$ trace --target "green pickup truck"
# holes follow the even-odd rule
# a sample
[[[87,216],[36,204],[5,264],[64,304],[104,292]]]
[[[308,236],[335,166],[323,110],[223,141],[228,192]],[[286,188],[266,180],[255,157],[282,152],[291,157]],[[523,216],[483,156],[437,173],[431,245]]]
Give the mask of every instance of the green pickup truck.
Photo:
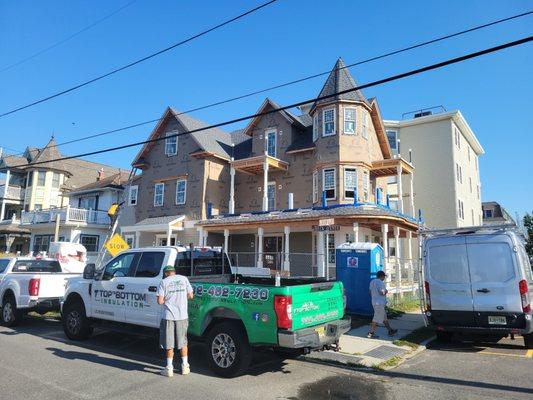
[[[345,301],[342,283],[313,278],[282,278],[276,287],[276,279],[269,276],[251,276],[243,273],[244,269],[233,269],[227,255],[215,248],[154,247],[127,250],[114,258],[97,272],[92,264],[87,266],[83,278],[69,280],[62,304],[62,317],[65,334],[71,339],[80,340],[90,336],[93,326],[101,324],[110,327],[125,328],[133,333],[159,327],[161,308],[156,301],[156,289],[162,278],[162,268],[167,265],[175,265],[178,274],[188,276],[194,289],[194,299],[189,302],[189,334],[205,341],[208,355],[207,359],[213,371],[224,377],[232,377],[245,372],[251,363],[252,347],[267,347],[282,352],[302,353],[315,350],[338,349],[339,337],[350,329],[350,318],[345,316]]]

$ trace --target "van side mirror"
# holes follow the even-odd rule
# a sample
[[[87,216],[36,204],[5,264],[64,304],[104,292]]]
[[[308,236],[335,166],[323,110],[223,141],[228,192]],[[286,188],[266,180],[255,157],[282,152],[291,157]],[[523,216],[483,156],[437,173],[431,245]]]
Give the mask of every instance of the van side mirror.
[[[88,280],[94,279],[95,273],[95,265],[94,263],[90,263],[86,265],[83,272],[83,278],[86,279],[90,279]]]

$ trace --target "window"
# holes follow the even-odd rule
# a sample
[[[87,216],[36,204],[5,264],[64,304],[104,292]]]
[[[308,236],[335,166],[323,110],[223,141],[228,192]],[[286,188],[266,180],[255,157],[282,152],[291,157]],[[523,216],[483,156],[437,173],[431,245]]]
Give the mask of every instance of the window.
[[[109,262],[106,266],[101,280],[110,280],[116,277],[123,277],[130,276],[130,269],[132,272],[139,253],[122,253],[114,259]]]
[[[178,145],[177,140],[177,136],[171,136],[176,134],[169,132],[166,134],[167,138],[165,140],[165,154],[168,156],[172,156],[177,154]]]
[[[318,171],[314,171],[313,174],[313,203],[317,203],[319,201],[318,188]]]
[[[471,159],[471,153],[470,146],[467,147],[468,160],[470,163]]]
[[[81,244],[86,248],[87,252],[97,252],[98,250],[99,235],[82,235],[84,234],[80,235],[80,244]]]
[[[486,209],[488,210],[483,210],[483,214],[484,218],[493,218],[493,210],[491,209]]]
[[[362,122],[362,137],[366,139],[368,139],[368,131],[367,118],[367,114],[363,109]]]
[[[163,252],[143,252],[141,256],[137,265],[134,277],[140,277],[151,278],[156,277],[160,274],[161,268],[163,264],[165,253]]]
[[[344,133],[347,134],[355,134],[356,130],[356,109],[354,108],[344,108]]]
[[[265,137],[266,135],[266,150],[268,155],[272,157],[276,157],[277,152],[276,151],[276,146],[277,138],[276,133],[278,133],[274,130],[271,130],[266,132]]]
[[[269,182],[267,188],[268,209],[270,211],[275,210],[276,208],[276,183],[274,182]]]
[[[135,236],[133,235],[124,235],[124,238],[126,242],[130,249],[135,247]]]
[[[131,205],[135,205],[137,204],[138,192],[138,185],[137,185],[129,187],[129,191],[128,204]]]
[[[185,204],[186,200],[186,187],[187,181],[183,179],[182,180],[178,180],[176,184],[176,205],[181,205]]]
[[[52,188],[59,188],[60,184],[60,174],[56,172],[53,172],[52,183]]]
[[[335,109],[327,109],[323,111],[323,136],[328,136],[335,135]]]
[[[471,208],[471,212],[472,226],[473,226],[475,225],[474,212],[473,208],[472,210]]]
[[[10,259],[0,259],[0,273],[4,273],[4,272],[9,264],[10,263]]]
[[[461,146],[461,133],[456,127],[454,130],[455,138],[455,143],[456,145],[460,150]]]
[[[78,208],[85,209],[90,209],[94,210],[97,209],[97,205],[98,201],[97,196],[88,196],[86,197],[82,197],[78,198]]]
[[[154,206],[162,206],[164,202],[164,192],[165,184],[163,183],[156,183],[154,187]]]
[[[325,191],[326,195],[326,199],[335,199],[336,197],[336,191],[335,186],[336,188],[335,170],[334,168],[330,168],[328,169],[324,169],[323,172],[323,190]]]
[[[500,283],[508,281],[515,277],[514,266],[511,249],[507,243],[493,243],[474,243],[468,245],[468,260],[472,283]]]
[[[363,195],[364,201],[369,201],[369,192],[370,186],[369,175],[368,171],[363,171]]]
[[[460,200],[458,200],[458,217],[463,220],[464,220],[464,203]]]
[[[326,237],[326,252],[328,263],[333,264],[335,263],[335,257],[336,253],[335,248],[335,238],[334,233],[328,233]]]
[[[443,283],[457,284],[469,282],[467,254],[465,245],[448,245],[446,246],[433,246],[429,248],[428,255],[428,260],[429,272],[432,278],[436,281]]]
[[[57,272],[55,273],[62,272],[61,266],[59,262],[55,260],[20,260],[16,261],[12,269],[12,272]]]
[[[387,138],[393,154],[398,154],[399,152],[398,144],[397,131],[386,131]]]
[[[37,211],[41,211],[43,208],[42,204],[38,203],[34,204],[34,210]]]
[[[53,239],[53,235],[36,235],[34,236],[33,247],[33,252],[36,253],[43,251],[48,251],[49,245],[50,243]]]
[[[34,172],[29,172],[28,174],[27,181],[27,185],[28,187],[32,186],[33,182],[33,178]]]
[[[357,172],[355,168],[345,168],[344,171],[344,197],[348,199],[353,199],[356,191],[357,185]]]
[[[313,120],[313,142],[314,142],[318,139],[319,133],[319,122],[318,113],[314,115]]]
[[[38,171],[37,187],[38,186],[43,186],[45,185],[46,173],[45,171]]]
[[[195,250],[193,253],[193,276],[199,276],[218,275],[223,274],[225,270],[227,270],[230,264],[227,256],[220,251],[214,250]],[[176,272],[181,275],[187,276],[191,276],[191,266],[190,251],[179,252],[176,258],[175,264]]]
[[[457,181],[460,183],[462,183],[462,170],[461,166],[457,163],[456,164],[456,169]]]

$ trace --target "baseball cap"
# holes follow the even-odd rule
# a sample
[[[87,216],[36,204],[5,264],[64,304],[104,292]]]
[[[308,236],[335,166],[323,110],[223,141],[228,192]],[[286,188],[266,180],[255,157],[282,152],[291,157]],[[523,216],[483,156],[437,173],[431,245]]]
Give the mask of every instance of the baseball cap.
[[[381,276],[385,277],[386,276],[385,272],[380,270],[380,271],[377,272],[377,277],[383,277]]]
[[[163,272],[167,273],[168,272],[175,272],[175,270],[174,266],[170,265],[169,265],[165,267],[164,266]]]

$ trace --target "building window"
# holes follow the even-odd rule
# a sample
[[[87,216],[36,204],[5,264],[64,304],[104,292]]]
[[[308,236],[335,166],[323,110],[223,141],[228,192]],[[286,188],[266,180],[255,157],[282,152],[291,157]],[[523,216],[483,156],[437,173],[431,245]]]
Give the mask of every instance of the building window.
[[[99,235],[82,235],[84,234],[80,235],[80,244],[81,244],[86,248],[87,252],[97,252],[98,250]]]
[[[60,184],[60,174],[56,172],[53,172],[52,183],[52,188],[59,188]]]
[[[177,141],[177,137],[174,133],[170,132],[166,133],[167,138],[165,140],[165,154],[168,156],[172,156],[177,154],[178,145]]]
[[[344,197],[347,199],[353,199],[354,197],[357,185],[357,172],[355,168],[345,168],[344,171]]]
[[[164,202],[164,192],[165,184],[163,183],[156,183],[154,187],[154,206],[162,206]]]
[[[43,205],[39,203],[35,203],[37,204],[34,204],[34,210],[37,211],[41,211],[43,209]]]
[[[135,186],[131,186],[129,192],[129,205],[136,205],[137,203],[138,191],[138,187],[136,184]]]
[[[486,218],[493,218],[493,210],[491,209],[486,209],[488,210],[483,210],[483,217]]]
[[[187,181],[183,179],[182,180],[178,180],[176,184],[176,205],[181,205],[185,204],[186,200],[186,185]]]
[[[368,171],[364,171],[363,174],[363,195],[364,201],[369,201],[369,192],[370,186],[369,175]]]
[[[328,233],[326,237],[326,249],[327,259],[329,264],[335,264],[335,252],[336,254],[335,247],[335,237],[334,233]]]
[[[471,160],[471,153],[470,146],[468,146],[467,148],[468,158],[469,163]]]
[[[124,235],[124,238],[126,242],[129,247],[130,248],[134,248],[135,244],[135,236],[130,234],[131,235]]]
[[[36,235],[34,236],[33,247],[33,252],[36,253],[43,251],[45,252],[48,251],[50,242],[54,240],[52,235]]]
[[[276,183],[274,182],[269,182],[267,186],[267,194],[268,206],[268,210],[271,211],[276,209]]]
[[[461,146],[461,134],[460,132],[456,127],[454,131],[455,133],[455,143],[456,145],[460,150]]]
[[[313,203],[317,203],[319,199],[318,192],[318,171],[314,171],[313,174]]]
[[[336,184],[335,169],[333,168],[323,169],[323,190],[325,191],[326,195],[326,199],[335,199],[336,197]]]
[[[456,169],[457,181],[460,183],[462,183],[462,170],[461,166],[457,163],[456,164]]]
[[[399,152],[398,144],[397,131],[386,131],[387,138],[391,149],[393,154],[398,154]]]
[[[354,108],[344,108],[344,133],[347,134],[355,134],[356,130],[356,109]]]
[[[318,113],[314,115],[313,120],[313,142],[314,142],[318,139],[319,133],[319,122]]]
[[[367,114],[363,109],[362,122],[362,137],[366,139],[368,139],[368,129]]]
[[[475,224],[474,215],[474,211],[472,208],[471,210],[472,226],[476,225]]]
[[[46,173],[45,171],[38,171],[38,173],[37,186],[41,186],[41,187],[45,185]]]
[[[266,150],[268,155],[272,157],[276,157],[276,145],[277,139],[276,132],[275,130],[271,130],[266,132],[265,137],[266,135]]]
[[[327,109],[323,111],[323,136],[328,136],[335,135],[335,109],[331,108],[333,109]]]
[[[458,217],[463,220],[464,220],[464,203],[460,200],[458,198]]]

